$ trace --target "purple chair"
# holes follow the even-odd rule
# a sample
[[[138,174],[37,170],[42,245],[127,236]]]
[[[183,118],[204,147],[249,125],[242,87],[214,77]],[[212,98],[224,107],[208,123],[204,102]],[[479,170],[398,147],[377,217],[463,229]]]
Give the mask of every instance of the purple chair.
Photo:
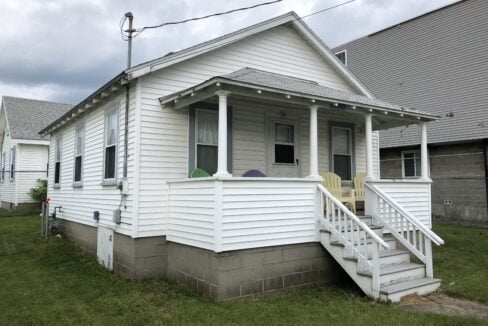
[[[241,176],[244,177],[266,177],[266,175],[260,171],[256,170],[248,170]]]

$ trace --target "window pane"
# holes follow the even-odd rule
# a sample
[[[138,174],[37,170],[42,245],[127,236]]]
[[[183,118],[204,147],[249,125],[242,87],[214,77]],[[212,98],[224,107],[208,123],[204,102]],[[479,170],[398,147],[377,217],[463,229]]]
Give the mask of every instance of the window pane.
[[[59,138],[56,142],[56,152],[55,159],[56,161],[60,161],[61,159],[61,141]]]
[[[106,146],[108,146],[116,144],[117,138],[117,112],[112,112],[114,113],[110,113],[107,117],[107,121],[106,140]]]
[[[59,184],[60,180],[60,168],[61,164],[60,162],[56,162],[55,165],[54,184]]]
[[[116,147],[114,146],[110,146],[112,147],[107,147],[105,151],[105,170],[104,178],[107,179],[114,179],[115,177],[115,173]]]
[[[77,182],[81,181],[82,162],[82,157],[80,156],[79,156],[75,158],[75,166],[74,177],[74,181]]]
[[[333,150],[335,154],[351,154],[350,149],[350,131],[349,129],[341,128],[334,128],[333,126],[332,134],[333,146]]]
[[[415,176],[415,172],[414,159],[404,159],[404,171],[405,177],[413,177]]]
[[[294,159],[295,161],[294,154],[294,145],[285,145],[275,144],[275,163],[281,163],[294,164]]]
[[[335,154],[334,157],[334,173],[335,173],[340,176],[342,180],[351,180],[351,156],[349,155],[339,155]]]
[[[83,147],[84,135],[84,131],[83,129],[79,129],[76,133],[76,155],[82,155]]]
[[[201,144],[212,145],[218,145],[218,117],[217,112],[213,112],[201,110],[197,110],[197,115],[198,119],[197,124],[198,125],[197,142]]]
[[[293,144],[294,142],[294,125],[278,123],[276,123],[275,126],[275,142],[284,143],[288,143]]]
[[[412,159],[414,158],[414,154],[416,153],[411,152],[409,153],[405,153],[403,154],[405,159]]]
[[[417,155],[416,154],[415,163],[415,176],[420,176],[421,174],[421,160],[419,156]]]
[[[218,150],[218,146],[197,145],[197,167],[203,169],[211,175],[213,175],[217,170]]]

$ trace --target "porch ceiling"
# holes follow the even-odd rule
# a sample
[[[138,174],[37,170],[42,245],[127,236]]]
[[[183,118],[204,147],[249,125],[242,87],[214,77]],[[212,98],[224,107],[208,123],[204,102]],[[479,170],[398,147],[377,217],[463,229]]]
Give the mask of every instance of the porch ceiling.
[[[439,117],[426,113],[364,96],[336,90],[328,87],[322,86],[315,82],[248,68],[244,68],[228,75],[216,76],[202,83],[173,94],[159,98],[162,108],[179,109],[214,96],[217,90],[226,90],[231,92],[232,96],[236,95],[249,98],[292,104],[301,107],[308,107],[313,104],[317,105],[322,109],[351,114],[365,115],[370,113],[374,114],[374,129],[386,129],[426,121],[437,120]]]

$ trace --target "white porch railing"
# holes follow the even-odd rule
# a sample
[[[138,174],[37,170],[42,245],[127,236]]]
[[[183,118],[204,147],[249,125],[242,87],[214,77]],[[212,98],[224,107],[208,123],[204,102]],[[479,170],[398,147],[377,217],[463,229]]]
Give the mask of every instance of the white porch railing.
[[[380,286],[380,269],[379,252],[380,246],[386,249],[390,248],[388,244],[335,197],[322,185],[318,183],[317,188],[320,194],[319,211],[323,213],[321,220],[325,229],[331,233],[332,238],[344,246],[348,256],[355,257],[358,261],[358,266],[360,271],[372,273],[372,289],[373,293],[379,294]],[[372,260],[369,259],[368,252],[372,252]],[[372,247],[372,251],[367,248],[370,243]]]
[[[367,213],[372,215],[373,219],[378,221],[388,231],[407,249],[426,265],[426,277],[433,277],[433,272],[431,242],[433,242],[437,245],[441,245],[445,242],[417,218],[405,209],[396,201],[377,185],[365,182]],[[428,189],[430,193],[430,183]]]

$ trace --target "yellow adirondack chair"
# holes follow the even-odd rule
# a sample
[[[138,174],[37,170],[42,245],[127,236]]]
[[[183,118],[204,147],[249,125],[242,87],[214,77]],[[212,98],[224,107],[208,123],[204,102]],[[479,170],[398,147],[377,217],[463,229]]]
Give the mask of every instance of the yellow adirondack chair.
[[[343,194],[341,182],[341,178],[336,174],[332,172],[327,172],[322,174],[324,187],[335,197],[343,203],[348,204],[353,212],[356,213],[356,207],[355,202],[354,191],[350,192],[349,196]]]
[[[366,178],[366,173],[359,173],[354,177],[353,181],[354,185],[354,196],[356,201],[360,201],[364,202],[365,198],[364,182],[365,176]]]

